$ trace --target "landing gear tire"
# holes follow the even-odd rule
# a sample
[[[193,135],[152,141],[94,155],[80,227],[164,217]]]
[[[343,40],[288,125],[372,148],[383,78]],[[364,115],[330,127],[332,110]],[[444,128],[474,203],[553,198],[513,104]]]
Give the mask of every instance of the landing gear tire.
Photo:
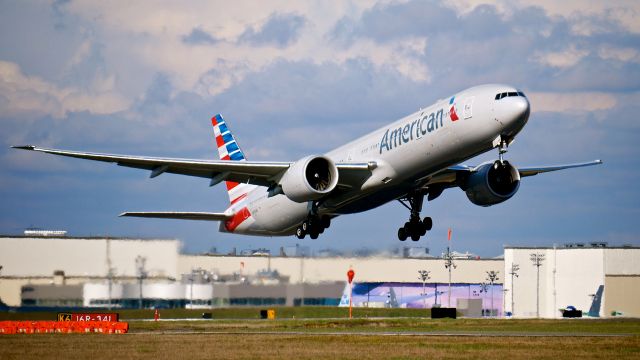
[[[304,238],[306,234],[302,228],[302,226],[298,226],[298,228],[296,230],[296,237],[299,239],[304,239]]]
[[[425,217],[422,222],[426,231],[430,231],[431,230],[433,226],[433,222],[431,217]]]
[[[398,229],[398,239],[401,241],[405,241],[407,238],[407,233],[404,227]]]
[[[306,233],[307,232],[309,231],[309,221],[307,220],[305,220],[301,225],[302,230]]]

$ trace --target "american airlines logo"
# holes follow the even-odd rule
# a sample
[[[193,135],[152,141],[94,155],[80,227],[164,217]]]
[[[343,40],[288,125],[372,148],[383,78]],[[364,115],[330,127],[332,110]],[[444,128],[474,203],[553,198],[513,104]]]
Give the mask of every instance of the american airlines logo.
[[[444,126],[443,120],[445,113],[444,108],[434,112],[430,113],[423,116],[395,129],[387,129],[381,140],[379,150],[380,155],[385,150],[389,151],[403,144],[405,144],[415,139],[419,139],[437,129]],[[455,109],[454,96],[449,101],[450,110],[446,113],[452,121],[459,120]]]

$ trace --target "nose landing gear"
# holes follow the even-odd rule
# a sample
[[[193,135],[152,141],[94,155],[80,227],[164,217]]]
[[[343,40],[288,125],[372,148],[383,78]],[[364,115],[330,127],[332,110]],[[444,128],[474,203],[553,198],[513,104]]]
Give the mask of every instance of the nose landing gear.
[[[425,217],[421,222],[420,217],[420,211],[421,213],[424,198],[423,194],[416,193],[408,195],[405,199],[397,199],[401,204],[410,210],[410,220],[404,224],[404,226],[398,229],[398,239],[401,241],[405,241],[409,236],[414,241],[418,241],[422,236],[426,235],[426,232],[432,229],[433,223],[431,217]],[[408,206],[405,201],[409,203]]]

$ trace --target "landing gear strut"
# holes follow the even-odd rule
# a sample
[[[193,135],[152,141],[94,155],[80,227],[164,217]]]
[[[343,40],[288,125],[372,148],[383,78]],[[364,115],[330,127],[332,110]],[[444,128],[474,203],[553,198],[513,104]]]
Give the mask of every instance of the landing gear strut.
[[[308,233],[311,239],[317,239],[319,235],[323,233],[325,229],[330,228],[331,218],[325,215],[321,217],[317,212],[318,203],[311,202],[309,208],[310,208],[309,215],[305,221],[297,227],[296,231],[296,235],[298,239],[303,239]]]
[[[499,158],[500,164],[503,164],[504,162],[504,154],[506,154],[508,150],[508,142],[504,140],[501,139],[500,144],[498,148],[499,154]]]
[[[425,235],[427,231],[431,230],[433,225],[431,217],[425,217],[421,222],[420,215],[424,199],[424,194],[417,193],[408,195],[405,199],[399,199],[398,201],[410,211],[410,220],[404,224],[404,226],[398,229],[398,238],[400,241],[404,241],[409,237],[414,241],[418,241],[420,237]],[[408,202],[408,206],[406,202]]]

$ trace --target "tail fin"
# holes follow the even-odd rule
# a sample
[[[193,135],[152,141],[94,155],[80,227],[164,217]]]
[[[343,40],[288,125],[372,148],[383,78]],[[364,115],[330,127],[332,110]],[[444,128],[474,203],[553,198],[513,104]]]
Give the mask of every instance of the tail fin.
[[[244,154],[237,143],[221,114],[216,114],[211,120],[213,126],[215,139],[217,146],[220,160],[231,161],[246,161]],[[241,184],[231,181],[226,181],[226,185],[231,205],[235,204],[246,198],[248,192],[255,188],[257,186],[245,184]]]

